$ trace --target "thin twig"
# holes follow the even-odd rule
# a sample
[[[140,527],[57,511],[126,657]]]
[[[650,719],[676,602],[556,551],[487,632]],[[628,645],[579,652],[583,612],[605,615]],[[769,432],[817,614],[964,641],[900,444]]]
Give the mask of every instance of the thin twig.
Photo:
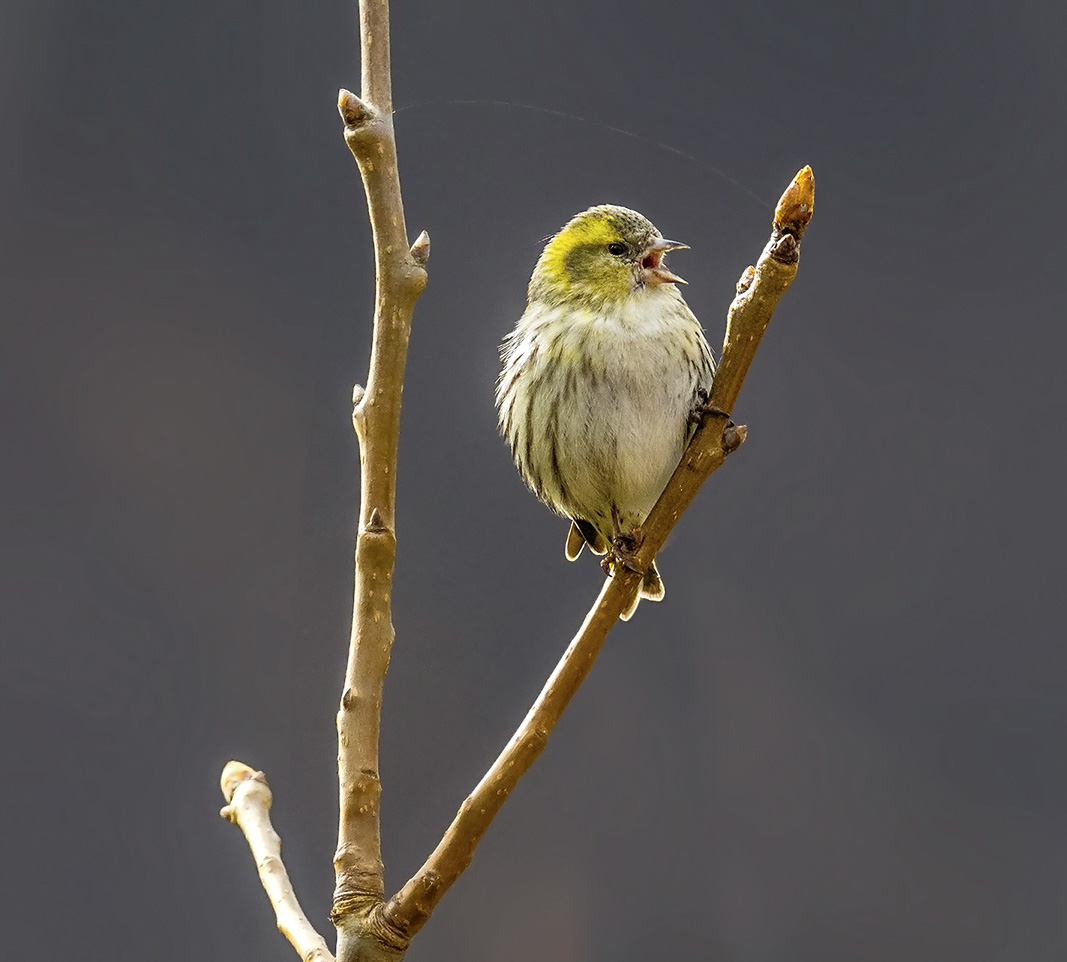
[[[275,911],[278,928],[305,962],[335,962],[324,939],[312,926],[302,911],[281,858],[281,841],[271,823],[269,812],[273,797],[264,773],[255,771],[241,762],[231,761],[222,770],[221,787],[228,804],[222,808],[220,814],[240,827],[245,836],[257,866],[262,885]]]
[[[422,867],[386,905],[386,921],[410,940],[426,922],[442,897],[471,861],[476,846],[515,785],[540,754],[561,715],[592,666],[607,635],[640,585],[641,574],[621,567],[604,585],[596,602],[520,726],[479,784],[464,802],[439,844]],[[755,268],[748,268],[739,282],[737,294],[729,310],[722,358],[707,406],[720,413],[708,416],[695,434],[679,466],[643,526],[634,568],[646,568],[703,482],[745,440],[745,427],[732,425],[728,417],[779,298],[797,273],[800,238],[813,212],[814,183],[810,167],[803,168],[789,186],[776,209],[771,238]]]
[[[355,388],[353,420],[361,452],[361,503],[355,557],[355,583],[352,630],[344,685],[338,717],[339,830],[335,859],[335,888],[331,918],[338,930],[338,962],[400,958],[407,944],[382,919],[384,888],[379,819],[380,783],[378,753],[382,694],[394,636],[391,609],[395,549],[395,484],[402,390],[414,304],[425,286],[429,239],[425,232],[409,247],[405,222],[392,120],[388,0],[359,0],[363,99],[341,89],[337,105],[345,124],[345,139],[360,169],[368,204],[376,261],[376,288],[371,356],[366,388]]]

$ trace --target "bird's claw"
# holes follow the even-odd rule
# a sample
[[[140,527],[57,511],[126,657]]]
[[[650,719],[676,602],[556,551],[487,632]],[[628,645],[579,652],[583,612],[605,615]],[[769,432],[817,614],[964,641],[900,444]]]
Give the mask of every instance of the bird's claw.
[[[619,533],[613,538],[609,552],[601,562],[602,566],[606,573],[610,574],[616,564],[638,574],[644,574],[644,570],[635,564],[634,557],[640,544],[640,539],[637,531],[633,533],[625,534]]]
[[[731,425],[730,414],[710,402],[710,393],[707,389],[698,388],[695,402],[689,413],[689,422],[696,424],[702,423],[703,419],[709,415],[726,417]]]
[[[610,548],[601,563],[603,570],[610,576],[613,572],[616,565],[620,565],[638,574],[644,574],[643,570],[634,564],[634,556],[641,542],[640,525],[629,532],[623,532],[617,506],[613,503],[611,509],[613,532]]]

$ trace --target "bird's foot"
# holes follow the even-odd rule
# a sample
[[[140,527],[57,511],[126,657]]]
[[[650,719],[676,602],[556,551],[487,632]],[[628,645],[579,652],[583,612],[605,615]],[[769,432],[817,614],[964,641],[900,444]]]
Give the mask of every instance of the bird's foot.
[[[617,564],[635,573],[644,574],[644,570],[635,563],[634,556],[640,544],[639,533],[635,532],[630,534],[621,535],[613,539],[610,551],[602,563],[607,565],[604,570],[612,569]]]
[[[710,415],[724,417],[728,419],[729,424],[733,425],[729,413],[710,402],[710,392],[703,388],[698,388],[696,394],[693,405],[689,413],[689,423],[698,424],[703,422],[704,418]]]
[[[612,509],[613,535],[609,551],[601,563],[604,571],[610,575],[616,564],[642,575],[644,570],[634,563],[634,556],[641,543],[640,525],[629,532],[622,532],[617,509],[613,504]]]

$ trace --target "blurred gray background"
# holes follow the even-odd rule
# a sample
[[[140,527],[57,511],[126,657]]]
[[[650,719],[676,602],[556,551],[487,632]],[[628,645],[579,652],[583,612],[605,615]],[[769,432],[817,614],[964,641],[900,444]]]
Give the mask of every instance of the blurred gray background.
[[[1063,647],[1064,325],[1065,8],[1053,3],[676,2],[393,3],[396,120],[409,227],[432,235],[431,282],[417,310],[405,395],[399,486],[396,641],[386,692],[382,751],[384,845],[390,891],[415,870],[530,703],[601,584],[597,566],[563,561],[564,525],[523,489],[493,422],[497,343],[519,314],[540,241],[576,211],[599,201],[630,205],[693,248],[673,258],[715,346],[735,280],[765,243],[772,205],[799,166],[814,166],[819,197],[798,280],[781,305],[736,408],[750,441],[706,487],[660,558],[669,595],[613,632],[587,684],[409,955],[410,962],[697,959],[749,962],[1062,960],[1067,952],[1067,652]],[[334,105],[338,86],[359,87],[354,3],[8,0],[0,10],[0,302],[3,325],[3,618],[0,654],[0,912],[5,956],[120,960],[290,960],[240,833],[218,818],[220,765],[233,756],[268,771],[289,869],[309,916],[327,931],[335,825],[334,714],[348,634],[358,455],[349,420],[351,385],[366,376],[373,269],[363,193]]]

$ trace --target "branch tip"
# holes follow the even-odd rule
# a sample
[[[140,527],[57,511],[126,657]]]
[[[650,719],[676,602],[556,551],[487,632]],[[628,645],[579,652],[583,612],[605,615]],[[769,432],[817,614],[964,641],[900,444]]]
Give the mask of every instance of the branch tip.
[[[357,127],[366,124],[373,116],[373,111],[370,106],[345,88],[340,88],[338,98],[338,110],[346,127]]]
[[[774,225],[778,230],[795,234],[798,240],[813,215],[815,182],[811,166],[805,166],[796,175],[781,197],[775,210]]]
[[[430,254],[430,239],[427,231],[423,230],[410,248],[411,255],[417,264],[421,267],[425,267],[428,261]]]
[[[334,958],[321,935],[311,926],[297,899],[281,856],[281,840],[269,820],[272,796],[265,774],[233,759],[224,766],[221,781],[222,790],[229,803],[219,813],[239,827],[246,839],[264,890],[274,910],[278,929],[294,947],[302,959],[317,962],[334,962]]]
[[[220,788],[227,802],[232,802],[234,794],[239,786],[249,778],[254,778],[266,785],[266,776],[261,772],[257,772],[249,766],[237,760],[230,760],[223,768],[220,779]]]

